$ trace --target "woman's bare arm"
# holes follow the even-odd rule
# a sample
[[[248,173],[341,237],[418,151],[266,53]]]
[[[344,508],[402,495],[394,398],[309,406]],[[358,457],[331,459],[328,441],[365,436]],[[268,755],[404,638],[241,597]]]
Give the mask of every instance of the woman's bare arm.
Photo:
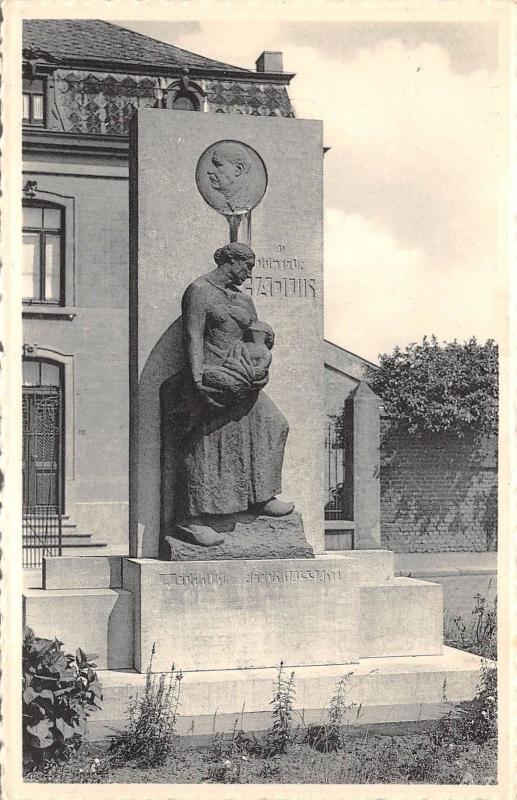
[[[182,300],[183,337],[187,359],[195,384],[200,384],[203,376],[203,346],[206,317],[206,302],[201,289],[192,283],[184,293]]]

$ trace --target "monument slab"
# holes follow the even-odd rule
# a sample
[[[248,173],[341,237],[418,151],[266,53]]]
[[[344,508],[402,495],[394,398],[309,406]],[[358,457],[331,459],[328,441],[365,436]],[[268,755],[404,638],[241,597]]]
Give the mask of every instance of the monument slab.
[[[174,447],[161,450],[160,390],[164,383],[183,373],[186,365],[181,301],[188,287],[199,288],[199,278],[214,268],[213,257],[228,241],[250,244],[256,255],[255,267],[235,295],[241,313],[254,306],[259,319],[268,322],[275,334],[270,383],[260,392],[287,420],[289,431],[283,460],[281,500],[292,501],[304,520],[305,536],[316,553],[324,550],[323,514],[324,496],[322,439],[325,416],[321,387],[323,378],[322,131],[321,122],[228,115],[177,114],[173,111],[140,110],[133,116],[130,149],[130,555],[138,557],[158,557],[161,523],[168,530],[176,515],[176,498],[172,489],[179,461]],[[219,163],[223,159],[233,159],[232,186],[226,181],[232,170]],[[207,297],[225,286],[203,287]],[[169,478],[161,485],[163,471]],[[249,183],[249,203],[245,184]]]
[[[124,561],[123,574],[124,587],[133,593],[135,605],[135,668],[145,672],[154,643],[155,651],[153,666],[157,671],[169,669],[173,662],[184,670],[215,670],[275,667],[282,661],[289,666],[315,664],[345,664],[358,659],[359,637],[359,600],[358,569],[353,559],[291,559],[172,562],[129,558]]]

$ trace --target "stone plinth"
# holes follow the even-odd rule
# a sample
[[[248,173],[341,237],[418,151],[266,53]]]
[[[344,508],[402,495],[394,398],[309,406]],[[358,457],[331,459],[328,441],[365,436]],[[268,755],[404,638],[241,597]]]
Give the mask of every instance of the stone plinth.
[[[360,657],[412,656],[441,655],[443,648],[443,617],[442,586],[433,583],[407,578],[396,578],[378,583],[363,583],[360,588],[361,630]]]
[[[125,559],[123,569],[123,586],[134,594],[135,610],[135,668],[145,672],[154,643],[156,647],[153,668],[157,671],[169,669],[172,661],[183,670],[216,670],[276,667],[282,660],[287,666],[323,664],[344,664],[357,660],[359,653],[359,599],[358,568],[353,559],[323,557],[316,560],[297,559],[212,561],[172,563],[147,559]]]
[[[480,656],[445,647],[443,655],[362,659],[356,664],[299,667],[295,668],[296,708],[303,716],[306,723],[320,722],[329,705],[339,679],[350,673],[347,702],[356,704],[347,718],[352,724],[360,724],[433,719],[448,712],[451,707],[443,703],[444,685],[448,703],[470,701],[476,692],[481,664]],[[237,717],[245,730],[266,729],[271,725],[271,700],[275,687],[276,669],[224,670],[210,672],[186,672],[182,682],[181,715],[178,721],[178,732],[198,734],[232,730]],[[113,721],[126,719],[129,697],[144,690],[145,674],[106,672],[99,675],[103,689],[104,703],[94,721]],[[358,717],[357,708],[360,704],[361,710]]]
[[[73,589],[119,588],[122,586],[122,556],[54,556],[43,558],[43,588],[50,590]]]
[[[166,529],[175,515],[170,481],[160,497],[160,386],[184,368],[181,310],[181,297],[191,282],[214,267],[213,252],[229,241],[229,221],[206,203],[196,186],[196,170],[200,157],[211,144],[223,140],[236,140],[256,150],[266,166],[268,181],[265,197],[251,213],[251,246],[257,255],[255,269],[241,289],[253,299],[259,318],[271,325],[276,335],[269,381],[265,391],[290,424],[283,467],[281,499],[293,502],[303,518],[306,537],[316,553],[324,551],[323,509],[324,504],[323,447],[325,416],[323,390],[323,213],[322,190],[323,145],[321,121],[261,118],[241,115],[179,114],[175,111],[141,109],[133,116],[130,144],[130,555],[137,557],[158,557],[162,512]],[[173,476],[176,465],[173,453],[166,466]],[[246,238],[248,227],[243,221],[238,236]]]
[[[124,589],[113,589],[101,588],[93,589],[83,588],[54,590],[44,589],[26,589],[23,594],[23,623],[32,629],[37,637],[52,639],[57,638],[64,643],[65,652],[74,652],[79,646],[88,653],[96,654],[95,662],[100,669],[131,669],[134,663],[133,648],[133,595]]]
[[[236,559],[310,558],[314,556],[312,549],[306,542],[301,516],[296,512],[280,518],[276,518],[243,512],[239,514],[208,518],[209,526],[225,536],[223,544],[208,548],[199,546],[173,537],[166,537],[170,552],[170,561],[198,561]]]

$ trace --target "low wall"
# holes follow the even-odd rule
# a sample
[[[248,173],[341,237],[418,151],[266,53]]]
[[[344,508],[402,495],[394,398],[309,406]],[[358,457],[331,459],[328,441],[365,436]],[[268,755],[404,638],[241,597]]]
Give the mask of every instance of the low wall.
[[[389,419],[383,419],[381,430],[381,525],[382,547],[400,552],[484,551],[497,549],[497,441],[494,436],[480,442],[473,437],[460,439],[438,434],[421,436],[398,431],[391,424]]]

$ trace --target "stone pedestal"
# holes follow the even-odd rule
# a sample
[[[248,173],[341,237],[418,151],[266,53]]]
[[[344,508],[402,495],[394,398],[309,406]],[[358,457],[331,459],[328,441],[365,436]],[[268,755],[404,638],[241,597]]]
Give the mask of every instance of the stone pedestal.
[[[172,561],[196,561],[238,559],[264,559],[313,558],[314,554],[305,538],[302,519],[299,513],[294,512],[284,517],[276,518],[243,512],[238,514],[208,517],[206,521],[212,529],[224,535],[224,540],[221,544],[208,548],[192,544],[175,537],[165,537],[170,552],[163,554]],[[182,535],[180,530],[176,536]]]
[[[128,559],[124,561],[123,586],[133,594],[135,606],[135,668],[144,672],[155,644],[153,667],[156,671],[167,670],[173,662],[185,670],[214,670],[275,667],[282,661],[287,665],[346,664],[359,658],[359,567],[353,559],[322,557],[315,559],[240,560],[168,563],[149,559]]]

